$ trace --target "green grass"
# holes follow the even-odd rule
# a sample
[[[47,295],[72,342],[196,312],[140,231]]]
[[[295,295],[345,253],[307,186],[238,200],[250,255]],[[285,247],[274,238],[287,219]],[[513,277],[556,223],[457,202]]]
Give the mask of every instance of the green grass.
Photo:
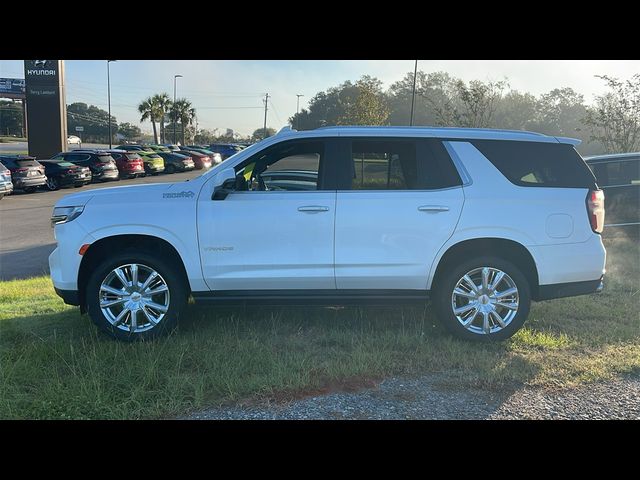
[[[0,153],[0,154],[7,155],[27,155],[28,153],[28,151],[24,150],[12,150],[10,151],[6,150],[2,150]]]
[[[0,143],[4,143],[21,142],[26,142],[27,140],[26,138],[18,137],[14,137],[8,136],[10,137],[4,136],[0,136]]]
[[[496,389],[511,388],[524,384],[549,387],[570,386],[640,371],[640,329],[639,306],[640,251],[637,241],[621,240],[607,242],[609,256],[607,286],[603,294],[563,299],[534,304],[526,327],[507,342],[485,345],[471,344],[453,339],[444,332],[427,308],[293,308],[209,309],[191,305],[177,332],[165,340],[132,345],[116,342],[96,331],[87,316],[81,316],[77,308],[65,306],[54,292],[47,277],[0,283],[0,418],[156,418],[169,417],[216,404],[244,399],[287,396],[345,382],[379,378],[395,374],[414,375],[430,372],[445,372],[451,384]]]

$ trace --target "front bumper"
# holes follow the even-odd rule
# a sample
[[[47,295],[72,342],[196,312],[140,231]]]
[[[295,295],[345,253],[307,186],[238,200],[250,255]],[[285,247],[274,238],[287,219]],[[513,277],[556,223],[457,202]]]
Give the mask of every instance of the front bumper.
[[[62,298],[65,304],[75,306],[80,306],[80,298],[78,290],[64,290],[54,287],[55,292],[58,296]]]

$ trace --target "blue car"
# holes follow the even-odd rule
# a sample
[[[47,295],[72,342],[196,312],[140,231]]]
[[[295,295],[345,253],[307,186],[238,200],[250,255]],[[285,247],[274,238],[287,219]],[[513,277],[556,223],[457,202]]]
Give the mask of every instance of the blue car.
[[[228,144],[216,143],[209,145],[208,150],[221,154],[220,155],[223,161],[224,160],[229,157],[242,150],[242,147],[234,144]]]

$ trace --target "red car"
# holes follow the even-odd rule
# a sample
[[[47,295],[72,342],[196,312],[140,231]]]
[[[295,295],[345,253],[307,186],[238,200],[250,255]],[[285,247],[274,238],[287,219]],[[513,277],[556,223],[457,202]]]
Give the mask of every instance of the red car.
[[[187,155],[191,157],[194,163],[196,169],[209,169],[212,165],[212,161],[211,157],[205,154],[186,148],[181,147],[180,151],[176,153]]]
[[[134,178],[138,176],[144,176],[145,174],[143,159],[138,153],[122,150],[115,150],[107,150],[115,161],[118,169],[122,177]]]

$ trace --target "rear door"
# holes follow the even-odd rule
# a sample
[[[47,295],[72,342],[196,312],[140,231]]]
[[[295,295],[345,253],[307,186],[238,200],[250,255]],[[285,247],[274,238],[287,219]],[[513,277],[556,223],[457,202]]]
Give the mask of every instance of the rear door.
[[[462,209],[464,198],[460,178],[441,141],[434,139],[388,138],[361,138],[341,139],[343,151],[340,158],[335,227],[335,268],[337,289],[361,289],[425,290],[430,267],[439,249],[453,233]]]

